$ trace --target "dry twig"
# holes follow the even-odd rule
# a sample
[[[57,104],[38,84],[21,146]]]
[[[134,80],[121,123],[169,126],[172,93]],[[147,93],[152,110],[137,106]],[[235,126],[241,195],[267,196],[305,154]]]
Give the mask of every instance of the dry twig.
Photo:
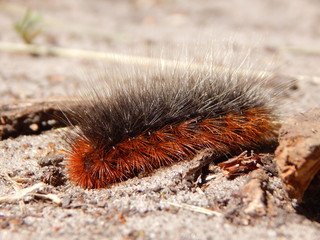
[[[204,214],[211,216],[222,216],[223,214],[219,212],[215,211],[205,208],[196,206],[183,203],[177,204],[179,203],[167,202],[169,205],[185,209],[195,212],[201,213]]]
[[[6,203],[19,201],[23,201],[24,198],[28,196],[41,198],[48,199],[52,201],[57,204],[61,204],[62,200],[61,198],[54,194],[41,194],[37,193],[38,190],[42,188],[47,186],[47,185],[41,182],[31,186],[23,189],[11,180],[12,183],[16,192],[15,194],[0,197],[0,203]],[[7,178],[10,179],[10,178],[11,177]]]
[[[31,186],[24,189],[19,189],[15,188],[16,192],[16,193],[12,195],[8,195],[6,196],[0,197],[0,203],[11,202],[13,202],[21,200],[27,196],[33,195],[36,191],[45,186],[47,185],[43,183],[38,183],[36,184]]]
[[[214,71],[219,72],[231,71],[235,74],[242,76],[254,76],[258,78],[263,78],[274,75],[272,73],[264,71],[256,71],[245,69],[239,69],[241,68],[234,69],[229,67],[221,66],[214,66],[195,63],[192,63],[180,61],[178,65],[176,60],[161,59],[148,57],[137,56],[113,53],[93,51],[89,51],[78,49],[62,48],[60,47],[30,44],[24,44],[5,42],[0,42],[0,51],[5,52],[9,52],[25,54],[30,54],[38,56],[52,56],[59,57],[78,58],[92,60],[104,60],[113,63],[129,64],[133,65],[146,66],[159,66],[169,68],[179,68],[183,69],[185,68],[197,70],[203,70],[214,69]]]

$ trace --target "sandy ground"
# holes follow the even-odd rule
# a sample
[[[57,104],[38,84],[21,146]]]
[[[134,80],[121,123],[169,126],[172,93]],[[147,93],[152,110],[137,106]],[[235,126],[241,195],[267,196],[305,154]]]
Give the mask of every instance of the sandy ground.
[[[315,219],[295,212],[289,200],[284,197],[280,179],[275,176],[269,177],[268,190],[270,204],[276,206],[265,216],[257,218],[248,218],[240,214],[233,205],[238,191],[249,179],[248,174],[230,181],[218,174],[209,181],[204,188],[190,187],[183,183],[181,175],[189,168],[186,162],[168,168],[157,170],[154,174],[129,180],[106,189],[96,190],[83,190],[66,180],[63,164],[39,165],[45,156],[58,153],[65,147],[65,134],[71,131],[68,127],[44,132],[39,135],[21,136],[0,141],[0,196],[16,193],[18,187],[23,188],[45,181],[59,186],[40,187],[39,193],[53,193],[63,200],[60,205],[37,197],[25,197],[23,202],[0,203],[0,239],[180,239],[320,239],[319,217]],[[58,46],[68,48],[130,54],[137,51],[147,52],[151,49],[174,44],[191,44],[195,41],[209,42],[213,39],[217,42],[231,41],[237,46],[251,48],[261,56],[262,66],[272,62],[278,74],[285,77],[279,79],[284,81],[288,78],[292,85],[284,95],[280,111],[283,117],[305,111],[310,108],[319,107],[320,73],[319,41],[320,31],[320,2],[315,0],[251,1],[236,0],[224,1],[133,0],[129,1],[94,0],[38,1],[2,1],[0,3],[0,42],[22,43],[21,39],[14,30],[13,24],[23,17],[26,8],[41,12],[44,31],[33,42],[37,44]],[[75,95],[86,87],[87,74],[104,64],[99,61],[61,57],[44,56],[36,57],[26,54],[0,52],[0,100],[23,100]],[[210,215],[182,207],[182,203],[211,209],[224,214]],[[47,180],[51,174],[58,176],[57,185]],[[12,184],[6,174],[19,183]]]

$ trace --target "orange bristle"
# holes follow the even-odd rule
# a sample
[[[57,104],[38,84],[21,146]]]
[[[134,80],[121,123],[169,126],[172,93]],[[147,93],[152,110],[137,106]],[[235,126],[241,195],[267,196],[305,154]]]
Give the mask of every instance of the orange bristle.
[[[114,183],[136,176],[140,172],[149,172],[155,169],[163,166],[167,166],[175,162],[191,158],[198,152],[203,149],[210,149],[218,155],[222,153],[227,154],[243,151],[242,149],[255,146],[258,144],[267,143],[274,135],[275,126],[272,124],[273,118],[271,114],[263,108],[256,107],[242,112],[230,113],[226,115],[213,118],[208,117],[202,120],[193,119],[173,124],[167,125],[157,131],[149,132],[147,131],[134,138],[127,137],[107,151],[103,148],[95,149],[87,139],[79,137],[73,144],[68,157],[68,167],[71,180],[84,188],[102,188]]]

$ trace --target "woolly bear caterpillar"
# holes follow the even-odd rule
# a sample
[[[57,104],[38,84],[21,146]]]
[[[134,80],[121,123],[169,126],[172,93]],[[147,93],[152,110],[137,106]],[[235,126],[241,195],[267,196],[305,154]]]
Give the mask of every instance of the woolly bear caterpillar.
[[[102,90],[97,90],[83,103],[83,107],[74,111],[73,116],[78,127],[75,133],[71,138],[67,159],[67,167],[71,181],[84,188],[102,188],[114,183],[134,177],[140,172],[150,172],[157,168],[170,165],[178,161],[190,159],[203,149],[210,149],[217,156],[235,154],[239,153],[244,149],[250,148],[269,143],[275,136],[276,127],[274,121],[273,107],[269,100],[270,96],[263,87],[264,77],[248,74],[244,75],[241,69],[219,69],[210,61],[200,67],[193,68],[191,60],[188,64],[179,65],[178,61],[175,68],[171,69],[161,66],[155,71],[150,70],[142,71],[136,69],[120,76],[109,76]]]

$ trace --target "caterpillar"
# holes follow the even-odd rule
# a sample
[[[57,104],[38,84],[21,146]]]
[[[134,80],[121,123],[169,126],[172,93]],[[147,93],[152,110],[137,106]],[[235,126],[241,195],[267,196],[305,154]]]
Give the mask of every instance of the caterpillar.
[[[81,108],[74,110],[73,118],[77,126],[69,141],[69,147],[67,151],[67,169],[71,181],[80,186],[87,189],[108,187],[112,184],[126,180],[135,176],[142,172],[151,172],[155,169],[173,164],[176,162],[190,159],[204,149],[211,149],[213,156],[237,154],[248,148],[252,148],[269,143],[274,140],[276,130],[274,108],[270,96],[269,91],[264,88],[265,76],[244,74],[240,68],[233,69],[216,67],[211,61],[202,67],[193,68],[191,63],[183,66],[176,65],[173,69],[160,66],[154,70],[149,69],[128,71],[107,76],[105,80],[90,95],[82,104]]]

